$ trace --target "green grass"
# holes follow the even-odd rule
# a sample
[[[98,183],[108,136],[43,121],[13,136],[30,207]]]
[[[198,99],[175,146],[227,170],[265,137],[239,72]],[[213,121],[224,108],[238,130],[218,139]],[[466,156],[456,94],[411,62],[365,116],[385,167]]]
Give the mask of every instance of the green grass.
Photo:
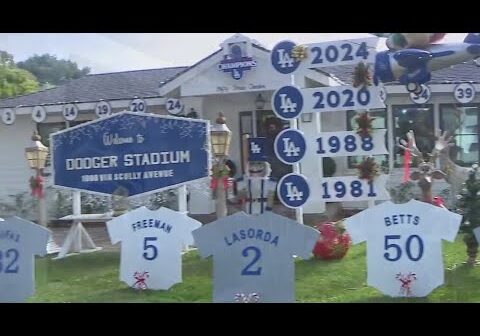
[[[129,288],[119,280],[119,253],[111,252],[102,252],[73,256],[60,260],[52,260],[48,258],[38,258],[36,265],[36,294],[27,301],[32,302],[211,302],[212,292],[212,259],[201,259],[194,250],[183,257],[183,282],[175,285],[169,291],[139,291]],[[460,237],[455,243],[444,243],[445,284],[437,288],[426,298],[392,298],[382,295],[379,291],[366,285],[366,271],[365,244],[353,246],[343,260],[326,262],[314,259],[296,261],[296,298],[298,302],[326,302],[331,303],[340,302],[480,302],[480,266],[470,268],[462,263],[466,259],[465,246]]]

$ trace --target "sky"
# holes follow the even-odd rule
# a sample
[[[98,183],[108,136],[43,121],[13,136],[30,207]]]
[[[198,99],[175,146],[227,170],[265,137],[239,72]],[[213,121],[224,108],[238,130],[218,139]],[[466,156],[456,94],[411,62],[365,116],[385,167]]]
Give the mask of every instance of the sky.
[[[59,59],[69,59],[76,62],[81,67],[87,66],[91,68],[91,73],[102,73],[179,66],[190,66],[219,49],[222,42],[226,39],[234,35],[234,33],[0,33],[0,49],[13,54],[16,62],[24,60],[33,55],[47,53],[56,55]],[[243,33],[247,36],[257,41],[266,48],[270,49],[281,40],[291,40],[298,44],[303,44],[366,37],[372,37],[367,33]],[[462,42],[467,33],[449,33],[441,42]],[[386,49],[384,39],[381,39],[378,50]]]

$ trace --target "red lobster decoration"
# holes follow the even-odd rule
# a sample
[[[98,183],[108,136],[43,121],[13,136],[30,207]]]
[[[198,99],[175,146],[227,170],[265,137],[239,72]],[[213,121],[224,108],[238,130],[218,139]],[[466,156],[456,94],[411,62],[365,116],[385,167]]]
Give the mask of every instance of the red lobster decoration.
[[[396,279],[398,279],[401,283],[400,293],[403,295],[407,296],[411,296],[412,293],[411,288],[412,282],[417,279],[416,274],[412,272],[408,274],[404,275],[401,273],[396,274]]]
[[[143,290],[148,289],[146,282],[146,279],[149,278],[148,272],[138,272],[138,271],[134,273],[134,277],[136,281],[133,286],[137,289],[141,289]]]

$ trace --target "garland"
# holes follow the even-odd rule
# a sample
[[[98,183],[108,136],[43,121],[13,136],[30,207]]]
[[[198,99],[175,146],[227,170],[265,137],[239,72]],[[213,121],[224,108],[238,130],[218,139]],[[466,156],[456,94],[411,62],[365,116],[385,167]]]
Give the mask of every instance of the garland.
[[[361,179],[365,179],[369,181],[374,181],[375,177],[379,175],[380,168],[376,162],[375,161],[373,157],[369,157],[364,159],[361,163],[355,166],[355,167],[358,171],[358,177]]]
[[[225,190],[227,190],[229,185],[229,178],[230,170],[228,166],[224,164],[222,165],[215,165],[212,169],[212,175],[211,173],[212,178],[210,187],[212,190],[216,190],[220,181],[223,185]]]
[[[307,47],[303,45],[298,45],[293,48],[291,53],[291,57],[294,58],[295,62],[298,62],[303,60],[304,59],[308,58]]]
[[[359,134],[362,138],[370,136],[371,133],[373,129],[373,122],[376,118],[375,117],[371,117],[368,112],[363,112],[365,113],[359,113],[357,117],[356,116],[355,121],[357,124],[357,134]]]
[[[372,77],[370,73],[369,66],[370,65],[363,63],[365,62],[359,62],[354,69],[353,76],[353,87],[356,88],[362,86],[362,87],[371,86],[372,84]]]

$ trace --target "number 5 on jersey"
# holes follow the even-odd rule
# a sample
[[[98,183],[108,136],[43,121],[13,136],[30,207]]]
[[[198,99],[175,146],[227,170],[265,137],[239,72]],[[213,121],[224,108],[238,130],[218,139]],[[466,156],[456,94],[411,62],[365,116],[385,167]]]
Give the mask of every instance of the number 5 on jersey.
[[[144,242],[143,251],[144,249],[143,257],[147,260],[151,261],[156,259],[158,255],[158,250],[156,244],[155,246],[155,242],[157,242],[158,237],[146,237],[144,238]]]

